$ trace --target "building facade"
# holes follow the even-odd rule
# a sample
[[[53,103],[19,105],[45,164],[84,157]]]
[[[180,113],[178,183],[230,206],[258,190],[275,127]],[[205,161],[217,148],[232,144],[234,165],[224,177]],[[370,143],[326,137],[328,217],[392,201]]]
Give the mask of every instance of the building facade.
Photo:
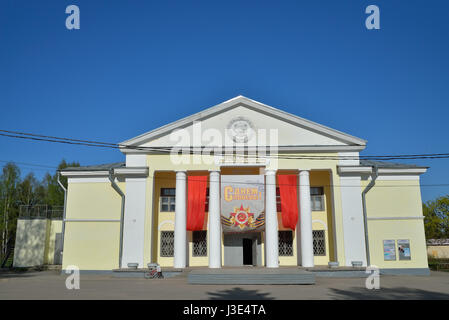
[[[296,116],[242,96],[238,96],[208,109],[121,143],[120,150],[126,157],[126,162],[66,169],[59,172],[68,178],[65,213],[63,224],[63,269],[75,264],[82,270],[109,271],[137,264],[141,268],[154,261],[165,267],[181,268],[199,266],[214,268],[249,265],[270,267],[289,266],[315,267],[337,261],[340,266],[375,265],[387,272],[428,273],[427,257],[420,189],[420,176],[428,168],[359,159],[359,153],[366,148],[366,141]]]

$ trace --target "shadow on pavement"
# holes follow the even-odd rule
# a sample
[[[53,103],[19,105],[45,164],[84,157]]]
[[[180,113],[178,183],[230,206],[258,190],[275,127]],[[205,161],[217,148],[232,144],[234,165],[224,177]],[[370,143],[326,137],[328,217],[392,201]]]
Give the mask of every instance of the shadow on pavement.
[[[334,299],[340,299],[375,300],[385,299],[390,300],[449,300],[449,294],[418,289],[402,287],[397,288],[382,288],[378,290],[370,290],[363,288],[355,288],[346,290],[331,288],[330,296]]]
[[[257,290],[246,290],[236,287],[236,288],[214,292],[206,292],[210,297],[210,299],[215,300],[256,300],[260,299],[265,300],[273,300],[275,297],[269,297],[269,293],[262,293]]]

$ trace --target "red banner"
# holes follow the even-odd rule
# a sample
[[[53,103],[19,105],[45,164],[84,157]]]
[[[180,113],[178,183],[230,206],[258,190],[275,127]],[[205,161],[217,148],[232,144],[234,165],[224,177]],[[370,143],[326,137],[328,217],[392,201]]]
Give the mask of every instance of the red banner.
[[[295,230],[297,224],[298,218],[298,205],[297,182],[297,175],[277,175],[280,194],[281,207],[282,217],[282,223],[285,228],[290,228],[291,230]]]
[[[208,176],[188,176],[188,186],[187,221],[187,230],[192,231],[201,230],[203,229],[205,213],[205,202],[206,198],[207,182]]]

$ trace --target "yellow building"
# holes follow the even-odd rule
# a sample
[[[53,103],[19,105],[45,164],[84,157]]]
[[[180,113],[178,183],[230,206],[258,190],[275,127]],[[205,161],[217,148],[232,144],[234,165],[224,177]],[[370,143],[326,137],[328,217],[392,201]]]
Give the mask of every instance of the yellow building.
[[[336,262],[341,266],[376,265],[385,273],[428,274],[427,258],[420,193],[420,176],[428,168],[382,162],[359,160],[359,153],[366,148],[366,141],[241,96],[212,107],[121,143],[121,151],[126,157],[126,162],[106,165],[63,169],[60,173],[68,178],[63,245],[63,270],[70,265],[78,266],[81,270],[108,271],[135,265],[142,269],[154,261],[164,267],[208,266],[215,269],[224,266],[259,265],[274,268],[281,266],[301,266],[310,268]],[[292,183],[278,183],[287,179]]]

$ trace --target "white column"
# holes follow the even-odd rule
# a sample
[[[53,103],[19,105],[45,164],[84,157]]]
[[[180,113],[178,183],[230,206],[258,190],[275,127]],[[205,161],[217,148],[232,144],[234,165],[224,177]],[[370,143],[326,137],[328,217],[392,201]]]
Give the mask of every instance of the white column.
[[[278,255],[278,226],[276,204],[276,170],[266,170],[266,186],[265,190],[266,194],[266,202],[265,225],[265,231],[266,263],[267,268],[276,268],[279,266]]]
[[[146,199],[147,193],[146,189],[147,179],[146,177],[129,177],[125,179],[126,183],[125,194],[125,206],[123,232],[122,268],[127,268],[128,263],[138,263],[138,268],[144,268],[145,220]],[[147,167],[146,158],[148,156],[144,155],[126,155],[126,167]]]
[[[176,171],[176,185],[175,218],[174,245],[174,268],[186,268],[187,239],[186,226],[186,171]]]
[[[219,171],[210,171],[209,188],[209,228],[208,232],[209,240],[209,268],[221,268],[221,231],[220,208],[220,175]]]
[[[300,220],[301,254],[301,262],[303,267],[313,267],[314,265],[313,243],[312,224],[311,198],[310,195],[310,186],[309,171],[305,170],[301,170],[299,174],[300,196]]]

